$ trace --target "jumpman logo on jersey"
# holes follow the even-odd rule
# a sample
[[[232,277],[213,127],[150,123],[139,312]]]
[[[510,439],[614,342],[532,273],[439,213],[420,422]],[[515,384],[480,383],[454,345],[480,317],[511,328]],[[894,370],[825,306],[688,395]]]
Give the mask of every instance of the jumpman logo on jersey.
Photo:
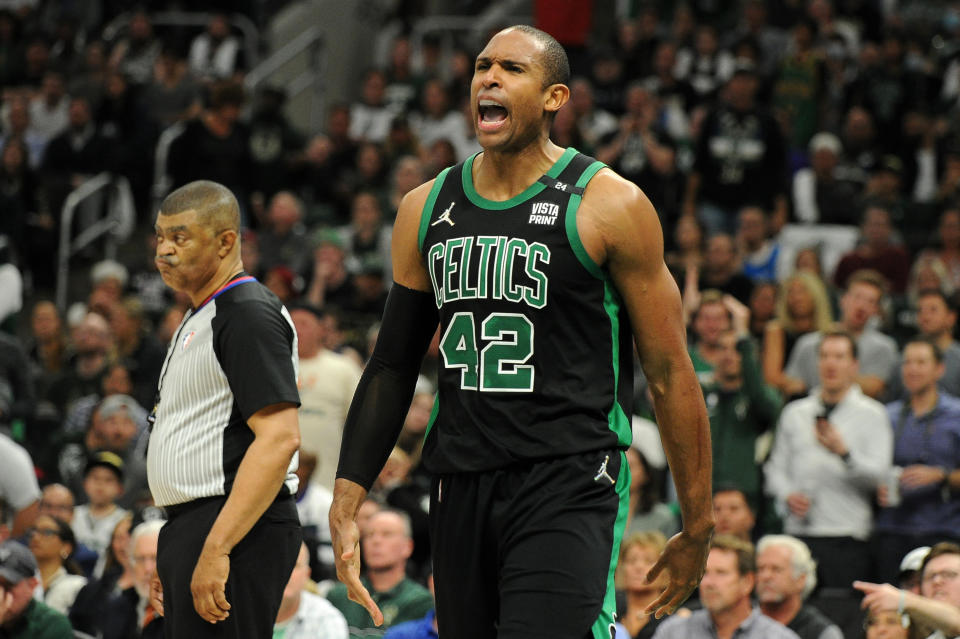
[[[450,216],[451,212],[456,202],[451,202],[449,206],[443,212],[430,226],[434,226],[442,222],[447,222],[452,226],[456,225]]]
[[[594,476],[594,481],[598,481],[602,478],[605,478],[609,480],[611,484],[616,484],[615,479],[609,474],[607,470],[607,466],[609,461],[609,455],[607,455],[601,465],[595,477]]]

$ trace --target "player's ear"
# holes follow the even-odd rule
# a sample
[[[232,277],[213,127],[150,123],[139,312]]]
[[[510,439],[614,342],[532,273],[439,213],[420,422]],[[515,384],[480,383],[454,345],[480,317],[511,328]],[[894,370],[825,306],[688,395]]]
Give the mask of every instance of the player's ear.
[[[544,109],[549,112],[554,113],[558,111],[569,100],[570,94],[570,89],[566,85],[559,83],[555,83],[546,88],[545,93],[545,100]]]

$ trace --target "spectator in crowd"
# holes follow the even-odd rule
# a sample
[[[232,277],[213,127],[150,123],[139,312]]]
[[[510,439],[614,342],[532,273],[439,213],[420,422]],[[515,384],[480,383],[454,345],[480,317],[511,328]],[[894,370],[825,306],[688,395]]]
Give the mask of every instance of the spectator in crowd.
[[[362,78],[360,101],[353,103],[350,107],[350,137],[356,140],[378,143],[384,142],[387,138],[392,121],[397,114],[396,109],[386,102],[386,78],[384,72],[378,69],[371,69],[366,72]]]
[[[309,553],[306,544],[302,544],[290,578],[284,590],[282,599],[274,627],[274,637],[285,639],[311,639],[319,637],[326,639],[348,639],[349,635],[346,619],[329,601],[304,589],[310,577]]]
[[[791,151],[801,151],[805,149],[816,130],[819,116],[820,94],[824,85],[821,53],[815,42],[817,33],[815,24],[810,19],[802,18],[792,26],[789,42],[775,75],[772,97],[774,108],[786,134]]]
[[[663,113],[657,96],[637,80],[626,89],[624,99],[625,112],[620,118],[619,127],[602,138],[597,153],[597,158],[640,187],[651,201],[660,216],[666,234],[671,229],[679,211],[677,205],[681,195],[682,177],[678,169],[676,144],[662,127]]]
[[[756,595],[761,611],[766,615],[791,629],[802,639],[844,639],[840,628],[814,607],[804,602],[816,586],[816,565],[806,544],[794,537],[787,535],[768,535],[761,538],[757,545],[757,576]]]
[[[463,161],[475,150],[468,139],[468,128],[472,128],[450,97],[448,88],[442,80],[435,78],[427,81],[423,88],[422,104],[420,110],[410,115],[411,128],[422,146],[428,147],[438,139],[446,139],[455,147],[457,161]]]
[[[886,331],[900,344],[918,332],[918,301],[921,293],[931,290],[940,290],[948,300],[952,300],[955,290],[949,273],[946,266],[940,258],[931,253],[923,253],[916,258],[911,266],[908,284],[905,295],[893,299],[893,308],[889,310]]]
[[[231,27],[225,14],[217,13],[211,17],[204,32],[196,36],[191,43],[188,57],[190,69],[196,76],[206,81],[231,79],[245,70],[246,61],[240,39],[231,33]]]
[[[85,469],[83,486],[88,502],[75,508],[73,527],[78,541],[84,544],[96,552],[103,559],[111,541],[112,534],[117,523],[127,515],[127,511],[117,506],[116,500],[123,492],[123,462],[116,454],[105,451],[93,456]],[[94,576],[101,577],[103,569],[103,562],[98,562],[98,566]]]
[[[39,227],[39,193],[37,179],[33,169],[28,165],[27,148],[20,138],[8,138],[0,153],[0,204],[5,212],[4,219],[0,219],[0,236],[6,236],[8,244],[3,250],[4,269],[15,269],[19,266],[31,281],[35,269],[41,276],[44,270],[32,250],[41,248],[44,242],[50,240],[49,236],[43,237],[44,230]],[[9,282],[10,276],[5,276],[8,281],[3,287],[13,293],[13,283]],[[8,306],[5,312],[20,310]],[[16,299],[11,294],[10,299]]]
[[[784,369],[799,339],[805,334],[827,331],[832,325],[831,307],[829,298],[822,280],[808,271],[798,270],[783,282],[777,304],[775,318],[766,324],[763,343],[763,365],[765,381],[780,390],[783,395],[789,398],[803,393],[807,387],[802,381],[787,376]]]
[[[632,639],[648,639],[653,636],[656,629],[663,621],[646,612],[647,607],[658,598],[665,588],[665,575],[662,574],[652,582],[647,581],[647,573],[655,563],[666,544],[666,538],[660,531],[648,531],[629,535],[622,541],[615,576],[615,581],[618,591],[623,594],[623,604],[618,611],[617,617],[624,625]]]
[[[699,272],[698,290],[714,289],[730,295],[743,305],[748,303],[753,286],[753,282],[743,271],[733,236],[725,233],[718,233],[711,236],[707,241],[703,264]]]
[[[277,266],[285,266],[300,277],[308,271],[310,258],[310,245],[306,237],[303,223],[304,211],[302,201],[289,191],[280,191],[271,198],[267,211],[266,227],[257,234],[257,245],[259,256],[259,269],[265,272]]]
[[[665,253],[665,262],[678,282],[684,282],[687,269],[698,274],[704,260],[705,240],[703,228],[699,221],[694,216],[683,216],[677,221],[673,231],[673,248]]]
[[[409,519],[406,514],[395,510],[384,509],[373,514],[361,532],[361,544],[366,571],[361,581],[384,614],[383,627],[388,628],[398,623],[422,618],[434,606],[432,597],[427,589],[406,577],[406,564],[413,551],[412,533]],[[327,594],[327,598],[346,617],[352,636],[362,636],[363,629],[374,628],[374,622],[364,607],[348,599],[345,585],[339,583]]]
[[[756,283],[760,281],[773,281],[777,279],[776,269],[780,251],[779,244],[768,237],[769,229],[768,219],[765,210],[755,206],[749,206],[739,210],[738,219],[736,241],[742,264],[743,274]]]
[[[372,261],[379,262],[383,267],[383,275],[384,281],[392,282],[391,249],[392,226],[384,222],[384,217],[380,200],[370,191],[359,191],[352,199],[350,224],[338,229],[343,244],[346,249],[346,267],[353,274],[359,273],[363,265]]]
[[[342,307],[353,298],[355,291],[354,283],[347,269],[344,246],[338,233],[324,230],[315,234],[315,247],[313,251],[313,265],[312,276],[304,297],[306,302],[313,306],[320,308],[330,305]]]
[[[762,346],[768,323],[774,319],[780,288],[777,282],[764,280],[756,283],[752,290],[748,306],[750,311],[749,334]]]
[[[755,204],[770,212],[773,220],[786,218],[785,182],[786,178],[786,151],[783,137],[776,120],[755,100],[759,82],[752,63],[739,63],[724,92],[724,100],[706,115],[698,139],[693,169],[688,177],[682,210],[684,215],[697,215],[710,232],[733,231],[737,211],[749,204]]]
[[[694,91],[696,104],[710,102],[735,72],[735,58],[728,50],[721,48],[715,26],[708,24],[698,24],[696,30],[693,46],[684,46],[678,51],[675,69],[678,78],[688,82]]]
[[[30,364],[30,370],[37,396],[43,399],[47,398],[51,384],[66,366],[68,343],[59,312],[52,301],[41,299],[34,304],[30,316],[30,336],[25,345]]]
[[[129,610],[133,601],[134,571],[131,559],[130,546],[133,515],[129,514],[118,522],[113,531],[110,546],[107,550],[103,573],[99,579],[92,579],[78,594],[70,611],[69,618],[75,630],[95,636],[101,635],[106,639],[113,637],[129,637],[129,629],[124,627],[129,621],[129,614],[125,615],[120,610]]]
[[[663,622],[654,635],[654,639],[705,639],[713,637],[729,637],[779,639],[797,639],[797,634],[765,615],[752,605],[751,597],[756,581],[756,568],[754,548],[752,543],[725,535],[715,535],[712,541],[705,572],[698,591],[703,608],[688,615],[675,615]]]
[[[162,48],[152,69],[152,73],[141,94],[141,107],[151,120],[155,122],[162,130],[177,123],[196,117],[201,111],[201,88],[189,70],[186,62],[175,46],[167,45]]]
[[[91,106],[87,98],[80,96],[76,96],[69,99],[68,124],[63,131],[52,138],[46,148],[40,174],[52,210],[59,211],[69,192],[94,175],[109,168],[116,168],[111,163],[115,150],[99,132],[93,120]]]
[[[131,396],[120,394],[106,396],[94,410],[81,440],[70,443],[63,447],[58,460],[58,467],[62,481],[85,503],[87,495],[86,480],[91,459],[96,459],[100,453],[107,453],[120,462],[117,471],[127,479],[121,479],[121,493],[114,497],[125,507],[130,507],[143,498],[147,488],[145,461],[144,457],[147,438],[143,436],[146,429],[146,412]]]
[[[241,109],[245,100],[244,90],[241,84],[230,81],[219,81],[209,86],[209,98],[205,109],[198,117],[187,122],[183,132],[171,144],[168,153],[166,171],[171,179],[171,189],[199,179],[209,179],[223,184],[237,195],[243,216],[247,213],[250,178],[249,133],[247,126],[239,121]]]
[[[960,346],[952,336],[956,323],[956,311],[953,300],[939,288],[931,288],[919,292],[916,299],[916,322],[918,330],[916,337],[931,341],[938,347],[944,369],[937,383],[938,388],[950,395],[960,398]],[[902,375],[902,358],[888,382],[887,399],[892,400],[902,399],[905,392]]]
[[[762,496],[762,473],[757,462],[757,449],[763,435],[775,425],[782,403],[779,391],[764,382],[757,354],[757,348],[748,331],[749,310],[739,304],[733,316],[733,327],[721,333],[718,342],[718,353],[712,382],[702,386],[710,421],[714,464],[713,469],[713,485],[734,485],[744,492],[755,511],[760,507]]]
[[[668,538],[675,534],[680,529],[677,515],[669,505],[663,503],[660,492],[661,486],[661,476],[637,446],[632,446],[627,449],[626,454],[631,473],[631,483],[627,522],[624,533],[625,537],[637,532],[658,531]]]
[[[249,123],[249,153],[251,161],[251,181],[250,190],[255,194],[259,193],[263,197],[270,197],[291,184],[289,176],[295,157],[303,149],[304,141],[301,135],[290,122],[284,112],[287,95],[284,89],[270,86],[259,89],[255,95],[252,114]]]
[[[64,521],[67,525],[72,526],[76,504],[73,493],[65,485],[58,483],[52,483],[43,487],[39,504],[38,515],[44,515]],[[88,577],[92,574],[98,560],[98,554],[81,543],[76,541],[74,536],[72,559],[82,570],[84,575]]]
[[[30,551],[17,541],[8,540],[0,544],[0,593],[2,604],[0,608],[0,629],[6,639],[73,639],[74,635],[67,617],[34,598],[34,592],[39,584],[37,563]]]
[[[329,526],[328,514],[332,498],[332,492],[313,478],[318,464],[318,455],[302,448],[299,452],[299,463],[296,472],[299,482],[295,497],[304,541],[311,550],[311,567],[316,566],[315,574],[318,581],[322,578],[329,578],[335,575],[334,567],[335,563]]]
[[[885,290],[885,282],[882,276],[874,271],[862,270],[852,274],[847,280],[846,289],[840,300],[840,328],[850,333],[856,341],[857,357],[859,364],[856,382],[864,393],[871,397],[882,397],[885,390],[885,384],[896,364],[898,350],[893,339],[872,327],[871,320],[879,314]],[[811,332],[799,338],[787,362],[785,374],[800,383],[791,383],[789,390],[794,394],[820,386],[819,356],[818,349],[823,333]]]
[[[731,297],[711,288],[699,295],[685,294],[685,304],[693,304],[693,299],[698,298],[696,307],[689,321],[692,337],[688,350],[702,386],[713,381],[713,373],[721,353],[720,336],[732,327]]]
[[[127,29],[126,37],[121,38],[112,49],[110,56],[110,64],[111,68],[117,69],[130,78],[134,82],[141,85],[148,83],[151,79],[156,61],[160,55],[161,43],[154,35],[152,22],[146,11],[138,10],[131,15]]]
[[[713,493],[713,510],[716,523],[715,534],[729,535],[748,542],[752,541],[756,523],[756,510],[745,492],[738,487],[728,484],[716,484]]]
[[[960,289],[960,207],[952,205],[945,208],[940,215],[935,237],[931,247],[920,253],[919,259],[931,255],[939,257],[946,266],[950,275],[951,284],[955,290]]]
[[[44,73],[40,91],[30,100],[29,109],[29,122],[33,129],[48,142],[60,135],[70,125],[69,108],[72,99],[65,93],[64,79],[62,73],[58,71],[50,70]]]
[[[843,152],[840,139],[832,133],[822,131],[812,137],[808,145],[811,166],[800,169],[794,174],[792,184],[792,200],[794,216],[800,222],[810,224],[834,224],[853,225],[857,223],[855,213],[862,185],[843,178],[843,174],[838,168]]]
[[[0,432],[0,502],[6,504],[13,514],[10,537],[22,537],[32,525],[38,513],[40,492],[31,458],[25,449],[4,434]]]
[[[309,306],[299,306],[290,311],[298,335],[299,372],[301,405],[300,411],[301,449],[318,457],[315,481],[332,492],[339,452],[340,439],[346,415],[361,373],[360,367],[350,358],[325,348],[324,340],[323,312]]]
[[[618,129],[618,123],[616,117],[595,105],[592,85],[589,79],[582,77],[572,79],[570,83],[570,107],[573,113],[577,130],[585,148],[590,150],[597,149],[604,137]]]
[[[62,519],[43,514],[38,516],[29,532],[29,547],[37,562],[39,574],[44,593],[43,602],[63,615],[67,615],[79,592],[87,582],[80,568],[73,560],[73,554],[77,545],[74,533],[69,524]]]
[[[32,377],[30,376],[27,356],[18,340],[0,331],[0,428],[10,429],[15,422],[23,422],[32,416],[35,397],[35,391]]]
[[[118,356],[125,361],[134,385],[133,394],[142,407],[152,405],[166,350],[156,337],[148,333],[143,304],[137,296],[128,296],[113,306],[110,312],[109,320],[116,342]]]
[[[5,147],[11,140],[17,139],[27,148],[27,156],[23,159],[26,165],[35,170],[40,166],[44,151],[50,138],[34,126],[30,119],[30,102],[22,96],[13,96],[5,103],[6,113],[2,142]]]
[[[908,395],[886,406],[893,429],[894,442],[893,461],[899,474],[891,476],[892,485],[885,482],[878,487],[878,501],[882,507],[877,516],[876,535],[878,577],[881,582],[892,582],[897,575],[899,561],[910,549],[944,540],[960,541],[960,471],[954,476],[953,469],[960,467],[960,400],[938,389],[938,383],[944,372],[943,353],[932,340],[914,337],[904,348],[902,371],[903,383]]]
[[[772,452],[765,466],[768,493],[776,499],[779,510],[785,518],[783,531],[804,540],[820,563],[820,582],[826,587],[849,588],[853,580],[871,573],[871,560],[867,543],[873,524],[873,498],[877,486],[889,472],[893,446],[893,437],[886,411],[882,404],[864,395],[856,384],[858,369],[857,343],[851,334],[838,330],[823,333],[818,349],[819,387],[807,397],[789,403],[782,411]]]
[[[877,165],[882,152],[878,138],[874,119],[870,111],[860,106],[851,106],[847,111],[844,119],[841,137],[844,156],[841,168],[842,174],[859,183],[865,187],[871,170]]]
[[[395,166],[391,183],[391,187],[387,203],[387,218],[392,219],[403,197],[414,188],[425,181],[424,163],[414,155],[400,155],[394,162]]]
[[[894,615],[899,618],[909,614],[909,625],[931,633],[927,639],[938,639],[960,635],[960,563],[960,546],[951,542],[941,542],[932,547],[923,561],[920,593],[898,589],[889,584],[877,584],[860,581],[855,582],[855,586],[866,594],[861,607],[869,608],[871,616],[877,617]],[[924,636],[924,631],[913,636]]]
[[[405,113],[415,106],[424,79],[414,70],[412,45],[410,39],[407,35],[401,34],[396,37],[391,44],[388,63],[385,72],[387,100],[393,110],[398,113]]]
[[[842,257],[836,268],[833,281],[838,288],[845,289],[851,275],[861,269],[872,269],[882,274],[890,285],[890,291],[895,294],[903,294],[906,289],[910,267],[910,259],[905,249],[893,241],[893,230],[889,210],[878,205],[867,207],[864,213],[861,226],[862,243],[856,248]]]

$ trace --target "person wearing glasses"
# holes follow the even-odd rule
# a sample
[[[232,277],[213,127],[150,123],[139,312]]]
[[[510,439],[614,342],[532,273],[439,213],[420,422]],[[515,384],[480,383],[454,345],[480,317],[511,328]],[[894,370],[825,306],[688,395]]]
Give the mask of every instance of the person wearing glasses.
[[[80,591],[87,582],[80,568],[73,559],[73,554],[76,547],[76,540],[72,529],[64,520],[48,515],[39,515],[28,532],[29,547],[37,562],[44,592],[43,601],[52,608],[66,615]]]
[[[871,615],[893,611],[900,615],[908,615],[910,624],[928,630],[927,639],[943,639],[960,635],[960,545],[952,542],[941,542],[933,546],[924,561],[921,572],[920,595],[889,585],[855,581],[854,586],[866,594],[860,606],[869,610]]]

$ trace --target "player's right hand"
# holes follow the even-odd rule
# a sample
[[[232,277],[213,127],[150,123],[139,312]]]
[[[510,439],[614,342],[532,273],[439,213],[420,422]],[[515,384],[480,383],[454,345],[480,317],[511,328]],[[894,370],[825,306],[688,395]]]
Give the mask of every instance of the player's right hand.
[[[154,575],[150,582],[149,599],[150,604],[153,608],[160,616],[164,616],[163,599],[163,593],[161,581],[157,575]]]
[[[712,526],[704,535],[696,536],[685,530],[673,536],[668,542],[658,560],[647,573],[646,580],[648,584],[654,583],[662,571],[666,570],[669,577],[669,584],[657,599],[647,606],[645,613],[654,615],[658,619],[667,614],[673,614],[688,597],[699,584],[704,572],[712,530]]]
[[[338,502],[336,496],[328,514],[335,560],[337,577],[347,588],[348,598],[366,609],[377,627],[383,624],[383,614],[360,580],[360,567],[359,528],[354,517],[344,509],[343,502]]]

